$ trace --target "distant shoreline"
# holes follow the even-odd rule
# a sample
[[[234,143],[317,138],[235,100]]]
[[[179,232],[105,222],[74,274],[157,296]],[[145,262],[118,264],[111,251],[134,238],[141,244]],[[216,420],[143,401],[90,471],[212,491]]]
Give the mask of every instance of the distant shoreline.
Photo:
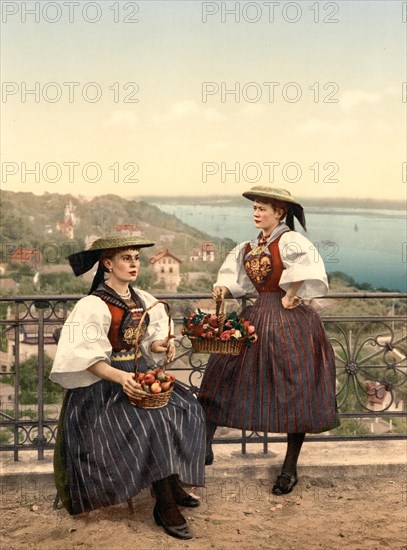
[[[296,196],[296,199],[306,208],[332,208],[386,210],[395,210],[406,211],[407,200],[400,199],[396,200],[392,199],[354,198],[333,198],[327,197],[315,198]],[[241,207],[249,202],[240,195],[209,195],[205,196],[195,195],[178,195],[174,196],[158,195],[134,195],[125,197],[120,196],[121,200],[129,201],[146,202],[152,204],[206,205],[215,206],[234,206]],[[47,193],[37,194],[32,192],[22,191],[14,191],[2,189],[0,193],[7,197],[7,194],[14,195],[29,195],[39,197],[56,195],[69,198],[72,197],[82,202],[88,202],[97,196],[87,196],[68,193]],[[104,196],[116,196],[111,194],[98,195],[98,199]]]
[[[296,197],[301,204],[306,208],[332,208],[361,209],[388,210],[406,210],[406,201],[400,200],[365,199],[343,198],[306,198]],[[134,200],[142,200],[150,203],[157,204],[205,205],[222,206],[243,206],[247,204],[247,200],[240,196],[221,196],[217,195],[207,196],[149,196],[134,197]]]

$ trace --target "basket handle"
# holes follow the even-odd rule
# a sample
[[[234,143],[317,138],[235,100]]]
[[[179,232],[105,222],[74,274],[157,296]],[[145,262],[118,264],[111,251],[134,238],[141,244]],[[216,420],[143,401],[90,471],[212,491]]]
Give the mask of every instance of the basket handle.
[[[222,296],[222,298],[218,300],[216,300],[216,315],[218,319],[220,332],[222,333],[225,320],[225,300]]]
[[[175,336],[171,334],[171,325],[172,319],[170,311],[170,307],[168,303],[161,300],[157,300],[149,306],[143,313],[141,317],[137,327],[135,331],[135,345],[134,343],[135,357],[134,371],[137,375],[137,364],[138,360],[139,344],[138,342],[143,322],[148,312],[158,304],[163,304],[165,308],[166,312],[168,316],[168,338],[174,338]],[[163,370],[165,371],[167,365],[169,362],[168,355],[167,352],[164,359]]]

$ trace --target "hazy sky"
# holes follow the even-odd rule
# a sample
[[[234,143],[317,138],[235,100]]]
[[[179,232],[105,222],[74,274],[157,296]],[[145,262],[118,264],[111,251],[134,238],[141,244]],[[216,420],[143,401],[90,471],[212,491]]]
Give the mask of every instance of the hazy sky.
[[[175,195],[238,194],[259,183],[288,188],[294,195],[316,197],[362,197],[405,199],[406,119],[406,2],[360,0],[328,2],[248,2],[154,1],[122,2],[100,1],[2,2],[2,189],[18,191],[74,193],[90,196],[108,193],[130,196],[170,194]]]

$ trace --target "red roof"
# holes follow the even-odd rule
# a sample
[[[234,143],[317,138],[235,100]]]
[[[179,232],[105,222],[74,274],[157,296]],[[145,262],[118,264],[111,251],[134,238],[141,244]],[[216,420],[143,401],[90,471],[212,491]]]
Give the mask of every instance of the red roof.
[[[153,264],[154,264],[158,261],[166,257],[170,257],[172,258],[179,263],[182,263],[182,261],[180,260],[171,253],[170,253],[168,249],[167,249],[160,251],[154,256],[150,259],[150,263]]]
[[[15,249],[11,255],[10,260],[11,262],[15,261],[28,262],[33,260],[37,260],[41,258],[41,255],[38,249],[34,248],[26,248],[20,247]]]
[[[124,224],[120,225],[115,225],[114,230],[117,231],[121,231],[125,230],[130,231],[141,231],[141,228],[132,224]]]
[[[215,246],[211,243],[203,243],[202,246],[202,251],[211,252],[215,252]]]

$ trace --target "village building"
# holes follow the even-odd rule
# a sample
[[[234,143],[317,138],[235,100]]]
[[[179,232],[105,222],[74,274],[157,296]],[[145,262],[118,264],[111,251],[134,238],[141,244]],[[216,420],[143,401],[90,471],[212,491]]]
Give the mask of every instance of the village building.
[[[14,386],[0,382],[0,407],[2,411],[9,409],[14,409]]]
[[[215,246],[212,244],[214,243],[206,242],[202,244],[202,260],[205,262],[214,262],[215,258]]]
[[[27,324],[19,325],[18,344],[19,358],[20,362],[24,362],[32,356],[37,356],[39,343],[38,328],[38,324]],[[7,372],[11,365],[15,364],[16,348],[16,343],[15,330],[6,331],[7,351],[3,352],[1,359],[1,368],[3,372]],[[53,333],[57,325],[46,325],[44,328],[44,352],[53,360],[56,352],[56,344]],[[6,320],[13,321],[15,316],[8,307]],[[35,316],[35,307],[31,313]],[[51,319],[56,319],[56,316],[51,316]]]
[[[56,227],[59,232],[67,239],[72,240],[74,239],[74,225],[72,220],[70,218],[66,221],[57,222]]]
[[[197,249],[193,249],[189,254],[189,261],[192,262],[202,259],[202,255],[201,250]]]
[[[198,261],[200,260],[204,262],[215,262],[215,247],[213,243],[207,242],[203,242],[200,250],[196,248],[190,251],[189,256],[189,261],[192,262]]]
[[[166,249],[159,252],[149,260],[151,263],[156,276],[156,281],[164,284],[165,289],[170,292],[176,292],[181,280],[180,269],[181,260],[170,253],[168,249]]]
[[[56,227],[59,232],[66,238],[70,240],[74,240],[74,228],[79,225],[79,217],[75,216],[75,211],[76,207],[73,205],[72,201],[68,201],[70,202],[65,206],[64,213],[64,221],[57,222]]]
[[[42,264],[43,260],[42,255],[39,250],[35,248],[31,248],[17,247],[12,253],[10,257],[10,263],[13,263],[23,265],[27,265],[33,268],[37,269]]]
[[[127,237],[138,237],[142,235],[142,229],[139,227],[135,225],[131,224],[118,224],[114,226],[114,231],[120,235],[120,236]]]

